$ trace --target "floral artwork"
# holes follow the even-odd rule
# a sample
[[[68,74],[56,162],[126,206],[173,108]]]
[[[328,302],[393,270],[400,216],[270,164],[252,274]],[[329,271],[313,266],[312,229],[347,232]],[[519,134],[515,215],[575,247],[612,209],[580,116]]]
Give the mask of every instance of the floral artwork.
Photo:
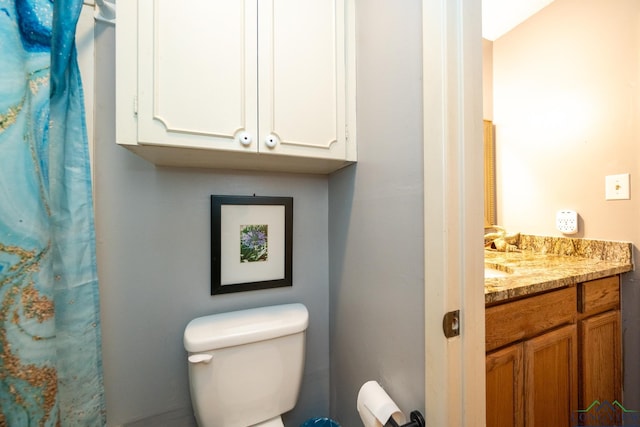
[[[268,225],[264,224],[265,225],[241,225],[240,238],[240,262],[243,263],[252,262],[267,261],[268,257]]]
[[[211,245],[211,295],[292,286],[292,266],[293,198],[289,197],[219,195],[211,195],[211,228],[212,232]]]

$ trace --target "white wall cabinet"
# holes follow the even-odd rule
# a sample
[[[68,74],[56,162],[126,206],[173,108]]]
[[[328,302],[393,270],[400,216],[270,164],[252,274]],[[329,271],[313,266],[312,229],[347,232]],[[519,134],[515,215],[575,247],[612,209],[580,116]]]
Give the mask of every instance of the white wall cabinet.
[[[355,124],[355,39],[353,0],[187,0],[179,2],[171,0],[138,0],[120,3],[116,32],[117,142],[156,164],[163,165],[328,173],[356,161]]]

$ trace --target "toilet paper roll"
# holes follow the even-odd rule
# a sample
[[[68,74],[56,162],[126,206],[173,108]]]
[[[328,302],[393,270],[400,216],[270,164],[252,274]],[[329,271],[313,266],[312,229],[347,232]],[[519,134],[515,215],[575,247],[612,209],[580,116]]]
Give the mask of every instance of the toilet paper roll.
[[[363,422],[365,427],[383,427],[386,422],[393,416],[394,420],[401,425],[406,423],[406,418],[395,403],[384,390],[376,381],[367,381],[360,389],[357,399],[357,409]]]

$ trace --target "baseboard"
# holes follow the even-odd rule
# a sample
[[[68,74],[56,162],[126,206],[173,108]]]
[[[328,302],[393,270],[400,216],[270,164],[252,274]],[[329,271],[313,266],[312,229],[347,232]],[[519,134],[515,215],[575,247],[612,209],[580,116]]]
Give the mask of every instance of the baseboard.
[[[123,424],[122,427],[197,427],[197,425],[191,408],[182,408],[180,409],[174,410],[144,418],[139,420]]]

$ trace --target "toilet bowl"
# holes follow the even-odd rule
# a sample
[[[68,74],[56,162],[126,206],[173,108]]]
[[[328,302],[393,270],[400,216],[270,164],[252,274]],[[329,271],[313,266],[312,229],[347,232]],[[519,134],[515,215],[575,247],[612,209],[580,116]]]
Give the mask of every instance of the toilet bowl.
[[[281,416],[276,417],[261,423],[256,424],[250,427],[284,427]]]
[[[283,427],[281,414],[290,411],[296,404],[301,384],[304,367],[306,332],[308,324],[308,311],[304,305],[295,303],[216,314],[193,319],[184,330],[184,346],[188,353],[189,381],[192,405],[199,427]]]

